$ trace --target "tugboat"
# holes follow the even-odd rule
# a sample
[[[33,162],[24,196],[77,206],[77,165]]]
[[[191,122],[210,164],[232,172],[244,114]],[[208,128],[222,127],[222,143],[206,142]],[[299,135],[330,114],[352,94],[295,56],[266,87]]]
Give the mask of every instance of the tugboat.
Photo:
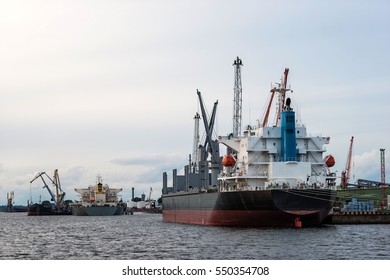
[[[103,185],[102,180],[100,174],[97,177],[97,184],[93,186],[89,186],[88,188],[78,189],[76,187],[75,191],[81,195],[81,201],[76,203],[72,204],[72,211],[73,215],[80,216],[102,216],[123,215],[128,205],[121,200],[118,200],[118,194],[123,189],[109,188],[107,184]]]
[[[336,175],[328,169],[334,165],[334,158],[330,155],[324,157],[325,145],[330,142],[330,137],[309,136],[306,131],[306,127],[296,121],[290,98],[285,95],[291,90],[287,86],[287,68],[280,84],[271,90],[272,96],[263,122],[255,127],[248,126],[241,136],[232,134],[213,139],[212,134],[217,106],[216,102],[209,122],[200,92],[197,91],[207,138],[203,145],[196,141],[200,135],[194,135],[194,146],[199,148],[189,158],[189,164],[184,167],[185,175],[177,175],[177,169],[173,170],[172,187],[167,186],[167,174],[163,173],[163,222],[171,222],[219,226],[249,226],[296,227],[319,226],[324,220],[333,206],[336,194]],[[276,124],[267,125],[269,111],[274,95],[278,95]],[[219,153],[219,144],[225,144],[227,153],[222,159]],[[195,122],[195,133],[199,132]],[[197,162],[197,154],[201,156]],[[194,120],[199,123],[199,117]],[[207,159],[210,153],[211,159]]]

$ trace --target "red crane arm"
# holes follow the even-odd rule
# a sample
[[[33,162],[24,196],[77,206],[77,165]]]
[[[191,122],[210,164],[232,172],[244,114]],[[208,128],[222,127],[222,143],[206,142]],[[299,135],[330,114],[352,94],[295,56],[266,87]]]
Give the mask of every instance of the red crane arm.
[[[342,176],[342,181],[341,183],[343,187],[347,187],[350,176],[351,162],[352,156],[352,152],[353,142],[354,136],[352,136],[350,141],[350,145],[347,159],[344,173]]]
[[[268,121],[270,110],[272,103],[275,93],[275,91],[273,90],[271,90],[272,94],[271,95],[270,101],[267,108],[266,113],[264,117],[263,124],[262,122],[262,127],[265,127]]]

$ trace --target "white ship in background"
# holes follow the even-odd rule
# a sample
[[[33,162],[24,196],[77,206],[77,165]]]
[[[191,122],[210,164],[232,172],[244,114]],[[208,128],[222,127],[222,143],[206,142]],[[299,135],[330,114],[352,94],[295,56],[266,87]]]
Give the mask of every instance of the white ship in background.
[[[119,215],[123,214],[127,207],[126,203],[118,200],[118,193],[122,191],[122,188],[110,188],[107,184],[103,185],[102,181],[101,176],[97,176],[97,184],[93,186],[89,186],[88,188],[77,188],[74,190],[81,195],[81,201],[77,202],[72,205],[72,211],[73,215],[80,216],[104,216]]]

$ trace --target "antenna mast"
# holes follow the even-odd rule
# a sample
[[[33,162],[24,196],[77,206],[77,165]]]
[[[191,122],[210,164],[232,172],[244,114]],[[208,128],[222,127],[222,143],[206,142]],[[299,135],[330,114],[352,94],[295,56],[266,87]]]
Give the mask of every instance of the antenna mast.
[[[290,90],[288,89],[287,88],[287,79],[289,71],[289,68],[285,68],[284,75],[278,89],[275,90],[278,92],[279,92],[278,109],[276,121],[276,127],[277,125],[278,127],[281,116],[281,112],[283,111],[284,104],[285,102],[286,92]]]
[[[241,72],[241,66],[243,66],[242,61],[237,55],[237,59],[234,61],[233,66],[235,66],[235,78],[234,95],[234,99],[233,120],[233,137],[237,137],[241,135],[241,131],[242,111],[242,93]]]

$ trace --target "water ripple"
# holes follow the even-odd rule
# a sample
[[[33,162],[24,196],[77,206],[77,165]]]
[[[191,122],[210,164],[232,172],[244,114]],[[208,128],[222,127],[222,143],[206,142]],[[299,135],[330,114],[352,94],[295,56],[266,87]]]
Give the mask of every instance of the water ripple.
[[[23,213],[0,213],[2,245],[0,249],[0,259],[9,259],[42,260],[47,259],[58,260],[77,259],[82,260],[107,259],[114,260],[137,259],[189,259],[295,259],[299,260],[318,259],[334,259],[338,260],[347,259],[390,259],[390,244],[383,241],[388,239],[389,225],[326,225],[321,227],[296,229],[288,228],[244,228],[212,227],[166,223],[161,222],[161,215],[151,214],[142,214],[106,217],[46,216],[30,217]]]

